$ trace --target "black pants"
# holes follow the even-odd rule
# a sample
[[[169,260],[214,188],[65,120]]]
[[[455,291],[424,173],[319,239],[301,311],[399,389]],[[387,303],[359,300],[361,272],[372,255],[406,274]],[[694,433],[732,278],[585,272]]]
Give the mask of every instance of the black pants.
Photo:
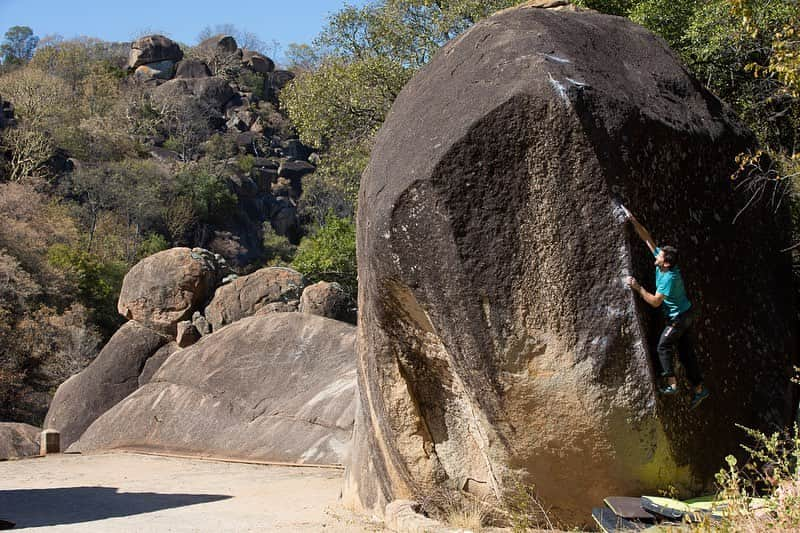
[[[701,384],[703,380],[702,374],[697,362],[688,332],[694,320],[694,310],[690,309],[673,319],[669,319],[660,337],[657,350],[662,370],[662,377],[674,377],[673,359],[674,353],[677,347],[679,358],[687,374],[688,379],[693,386]]]

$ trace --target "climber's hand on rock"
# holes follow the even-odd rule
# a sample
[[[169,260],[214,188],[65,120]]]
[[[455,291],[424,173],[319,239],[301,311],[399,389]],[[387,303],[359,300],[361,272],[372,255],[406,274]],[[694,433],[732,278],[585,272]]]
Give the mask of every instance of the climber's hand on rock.
[[[625,220],[627,221],[631,221],[638,222],[634,216],[624,205],[620,204],[620,206],[625,216]]]
[[[633,277],[628,277],[627,280],[628,286],[632,289],[636,291],[640,290],[640,285],[637,280]]]

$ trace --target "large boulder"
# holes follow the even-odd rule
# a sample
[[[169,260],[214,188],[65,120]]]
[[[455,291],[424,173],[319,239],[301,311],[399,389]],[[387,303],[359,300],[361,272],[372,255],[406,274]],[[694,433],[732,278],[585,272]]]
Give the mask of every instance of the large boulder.
[[[210,253],[200,249],[174,248],[149,256],[138,263],[125,275],[118,303],[118,311],[125,317],[139,322],[155,330],[172,336],[176,335],[178,322],[190,319],[194,311],[200,309],[212,295],[220,276],[220,268]]]
[[[71,377],[59,386],[50,405],[44,424],[45,429],[57,429],[61,434],[61,448],[65,449],[80,437],[84,430],[98,417],[125,397],[138,388],[140,374],[149,358],[154,355],[161,346],[167,342],[166,338],[134,321],[129,321],[116,332],[91,364],[81,372]]]
[[[273,104],[278,105],[278,98],[281,90],[291,81],[296,77],[293,72],[282,70],[276,70],[265,74],[265,80],[264,91],[265,99]]]
[[[167,80],[171,78],[175,70],[175,62],[171,60],[166,60],[155,63],[151,63],[137,67],[135,71],[135,76],[144,79],[160,79]]]
[[[40,429],[31,425],[20,423],[0,422],[0,461],[40,455]]]
[[[190,78],[176,78],[165,82],[153,89],[152,94],[155,100],[168,102],[180,96],[190,96],[199,100],[202,104],[218,111],[222,109],[226,103],[234,97],[234,91],[228,82],[220,77],[194,77]]]
[[[305,280],[301,274],[291,269],[282,267],[267,267],[248,275],[239,277],[231,282],[220,287],[205,310],[205,316],[214,331],[243,318],[253,315],[262,308],[272,303],[298,301],[305,285]]]
[[[267,207],[271,226],[278,235],[285,236],[293,244],[298,244],[302,236],[302,228],[297,210],[296,204],[287,197],[279,196],[269,198]],[[274,186],[272,188],[273,194],[286,194],[291,196],[293,189],[288,185],[283,191]]]
[[[206,78],[211,76],[211,73],[207,65],[199,59],[185,59],[177,63],[175,75],[176,78],[186,78],[190,79],[197,78]]]
[[[502,12],[481,22],[444,47],[400,93],[378,137],[360,186],[358,222],[359,307],[358,365],[361,402],[344,496],[349,505],[382,513],[387,501],[418,498],[455,487],[500,496],[518,481],[534,484],[542,502],[567,524],[585,522],[590,508],[609,495],[637,495],[671,485],[686,491],[706,485],[744,436],[734,423],[761,428],[785,422],[791,409],[788,376],[796,353],[789,256],[779,251],[788,244],[786,211],[759,204],[750,207],[733,227],[732,220],[748,199],[730,187],[735,155],[753,146],[753,137],[721,102],[692,77],[661,39],[627,20],[590,11],[553,11],[526,6]],[[656,236],[679,246],[689,298],[704,312],[696,324],[697,351],[712,396],[698,410],[688,411],[689,393],[670,398],[657,398],[652,346],[662,327],[658,314],[627,288],[622,279],[632,273],[652,289],[653,259],[613,205],[618,196]]]
[[[227,54],[233,54],[242,53],[238,51],[238,45],[234,37],[229,35],[219,34],[205,39],[198,44],[198,48],[214,53]]]
[[[264,74],[274,71],[275,65],[273,61],[268,57],[258,52],[249,50],[242,50],[242,61],[243,65],[254,72]]]
[[[161,35],[149,35],[139,39],[132,43],[128,61],[128,68],[135,69],[139,66],[164,61],[178,61],[182,59],[183,53],[177,43],[166,37]]]
[[[337,464],[344,462],[349,449],[355,406],[355,328],[346,324],[314,316],[291,313],[247,318],[203,338],[196,344],[170,355],[149,384],[142,387],[96,421],[70,450],[83,452],[119,448],[140,448],[171,452],[297,463]]]
[[[305,161],[289,160],[283,160],[280,165],[278,172],[279,176],[292,180],[298,180],[306,175],[314,172],[316,167],[313,165]]]
[[[333,319],[355,323],[355,316],[353,302],[341,285],[335,282],[321,281],[305,288],[300,299],[299,312],[313,314]]]

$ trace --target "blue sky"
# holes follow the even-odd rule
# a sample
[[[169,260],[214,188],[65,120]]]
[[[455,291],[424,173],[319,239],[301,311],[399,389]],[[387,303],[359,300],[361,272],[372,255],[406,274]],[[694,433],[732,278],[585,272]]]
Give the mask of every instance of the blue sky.
[[[221,24],[232,24],[238,28],[253,33],[267,43],[276,40],[283,46],[293,42],[310,42],[322,28],[328,15],[340,9],[346,4],[363,5],[367,0],[263,0],[259,2],[206,0],[133,0],[129,1],[111,0],[0,0],[0,36],[13,25],[29,26],[40,37],[50,34],[59,34],[65,38],[87,36],[109,41],[129,41],[144,31],[164,34],[182,43],[195,44],[197,35],[206,27]]]

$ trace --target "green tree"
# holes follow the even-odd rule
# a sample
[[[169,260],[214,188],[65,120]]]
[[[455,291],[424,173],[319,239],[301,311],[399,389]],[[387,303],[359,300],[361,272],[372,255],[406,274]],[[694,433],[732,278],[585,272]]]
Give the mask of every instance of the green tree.
[[[318,50],[310,45],[303,43],[290,43],[287,47],[284,53],[287,69],[297,74],[301,73],[312,72],[318,69],[321,65],[322,59]]]
[[[24,64],[32,58],[39,41],[39,38],[33,34],[33,30],[29,27],[25,26],[13,26],[6,31],[4,40],[0,47],[0,53],[4,64]]]
[[[324,147],[333,144],[339,145],[360,143],[374,135],[403,85],[407,82],[413,72],[387,57],[376,56],[357,61],[340,57],[329,57],[315,73],[302,75],[282,92],[282,105],[297,128],[304,143]]]
[[[339,218],[331,214],[326,220],[325,225],[320,228],[312,235],[302,239],[291,266],[302,273],[312,282],[323,281],[337,281],[351,297],[355,298],[357,290],[356,243],[356,230],[354,220],[347,218]]]
[[[66,272],[74,278],[78,288],[79,297],[82,303],[91,310],[94,321],[103,331],[108,336],[125,321],[118,313],[116,307],[124,276],[128,269],[128,265],[119,261],[104,261],[87,251],[61,244],[52,246],[47,257],[53,266]]]
[[[278,266],[290,264],[296,252],[297,247],[289,242],[288,238],[277,234],[269,221],[265,221],[262,228],[263,234],[262,242],[264,247],[266,264],[271,265]]]
[[[322,150],[318,174],[324,176],[327,193],[323,196],[327,201],[338,196],[347,198],[354,212],[359,178],[365,167],[374,137],[398,93],[418,69],[425,65],[442,45],[480,19],[500,9],[519,4],[522,0],[454,0],[446,2],[431,0],[378,0],[361,7],[348,6],[331,16],[327,26],[312,46],[292,45],[287,55],[291,62],[301,66],[299,76],[281,92],[281,106],[295,125],[302,141]],[[308,201],[312,199],[307,195],[306,208],[313,208]]]
[[[223,220],[233,213],[238,201],[236,194],[230,190],[226,179],[212,168],[198,164],[189,164],[176,177],[178,187],[177,196],[188,198],[198,219],[203,222],[211,223]]]
[[[165,237],[157,233],[151,233],[145,238],[144,238],[139,247],[137,255],[138,260],[149,256],[169,248],[169,244]]]

